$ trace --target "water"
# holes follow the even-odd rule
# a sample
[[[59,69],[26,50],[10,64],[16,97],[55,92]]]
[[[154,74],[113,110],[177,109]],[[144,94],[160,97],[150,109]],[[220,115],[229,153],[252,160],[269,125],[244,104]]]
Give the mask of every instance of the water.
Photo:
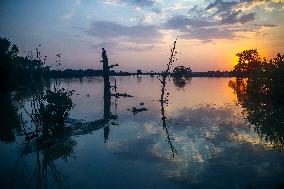
[[[61,138],[54,144],[41,148],[25,142],[20,130],[20,121],[16,115],[22,114],[25,120],[29,118],[16,102],[11,100],[10,95],[1,95],[1,112],[0,171],[0,188],[124,188],[134,189],[141,188],[237,188],[283,188],[284,164],[284,154],[269,140],[265,141],[255,130],[255,126],[246,121],[247,110],[240,106],[236,93],[229,85],[229,81],[234,78],[196,78],[186,81],[185,86],[179,88],[171,79],[166,86],[166,93],[169,93],[167,105],[163,108],[160,101],[161,91],[160,81],[155,77],[143,76],[145,77],[117,77],[118,92],[130,94],[132,98],[111,98],[111,113],[118,116],[102,127]],[[61,82],[61,86],[74,90],[73,101],[76,105],[72,110],[70,116],[72,122],[90,122],[101,119],[104,115],[103,79],[99,77],[90,77],[81,79],[66,79]],[[29,91],[22,94],[26,108],[29,112]],[[140,108],[148,109],[135,114],[130,111],[133,107]],[[12,92],[12,96],[18,95]],[[115,82],[112,77],[111,83]]]

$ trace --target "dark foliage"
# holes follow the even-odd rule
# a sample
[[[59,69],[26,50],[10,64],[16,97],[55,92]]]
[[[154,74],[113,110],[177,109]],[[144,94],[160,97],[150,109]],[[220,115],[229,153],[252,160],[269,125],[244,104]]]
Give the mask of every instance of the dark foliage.
[[[192,74],[192,69],[190,67],[178,66],[174,68],[173,73],[172,71],[173,76],[178,77],[190,77]]]
[[[238,58],[238,62],[234,67],[233,71],[232,72],[238,77],[245,77],[251,75],[252,73],[253,72],[259,69],[262,63],[258,52],[257,49],[251,49],[249,50],[245,50],[241,52],[236,54],[236,55]]]
[[[261,60],[257,59],[257,66],[251,66],[250,73],[248,78],[238,78],[234,81],[230,81],[229,86],[233,88],[237,95],[240,105],[244,108],[247,115],[247,121],[253,125],[255,130],[260,136],[262,138],[272,143],[275,147],[279,149],[283,149],[284,145],[284,56],[279,54],[278,53],[277,57],[269,61],[265,59]]]
[[[43,78],[47,77],[49,71],[49,67],[42,61],[38,55],[39,53],[37,49],[37,59],[30,56],[22,57],[17,55],[19,51],[18,48],[15,44],[11,44],[9,40],[5,38],[0,38],[0,91],[6,91],[13,90],[17,88],[22,87],[32,86],[34,82],[40,82]]]
[[[185,87],[186,85],[191,83],[191,77],[173,77],[173,79],[174,85],[178,88],[176,89],[181,89]]]
[[[64,121],[69,115],[70,110],[72,109],[74,105],[71,98],[73,91],[66,90],[63,88],[60,89],[55,87],[54,88],[53,90],[47,90],[40,98],[42,99],[38,99],[38,104],[37,106],[38,108],[35,112],[34,116],[38,126],[39,126],[42,133],[44,137],[53,136],[59,134],[64,131],[65,125],[64,126]]]

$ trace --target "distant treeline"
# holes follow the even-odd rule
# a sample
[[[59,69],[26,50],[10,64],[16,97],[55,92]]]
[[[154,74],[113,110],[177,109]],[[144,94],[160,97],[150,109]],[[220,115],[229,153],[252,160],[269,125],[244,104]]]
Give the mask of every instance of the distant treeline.
[[[102,76],[103,72],[103,70],[92,70],[94,69],[80,70],[67,69],[65,70],[51,70],[48,76],[53,78],[56,77],[77,77],[96,76]],[[232,72],[224,71],[209,71],[205,72],[191,72],[190,74],[186,75],[177,75],[173,73],[169,73],[170,76],[174,76],[176,77],[180,76],[197,77],[229,77],[233,76]],[[116,72],[114,70],[110,71],[110,76],[141,76],[143,75],[156,76],[164,74],[161,72],[138,72],[140,73],[134,72]]]
[[[70,69],[62,70],[51,70],[50,67],[45,64],[46,58],[42,59],[37,48],[36,51],[36,57],[28,56],[23,57],[18,55],[19,51],[17,46],[5,38],[0,38],[0,91],[7,91],[19,88],[32,86],[49,78],[72,77],[99,76],[103,76],[103,70],[95,70],[91,69],[83,70],[74,70]],[[220,71],[196,72],[192,72],[191,67],[178,66],[173,69],[173,71],[166,74],[171,76],[176,77],[250,77],[284,77],[283,55],[278,54],[277,57],[271,60],[261,59],[257,51],[258,50],[245,50],[245,51],[238,53],[239,61],[232,71]],[[163,72],[143,72],[139,69],[134,73],[120,71],[118,72],[111,70],[109,75],[114,76],[148,75],[152,76],[165,74],[165,73]],[[60,58],[56,62],[61,65],[61,56],[59,53],[56,58]]]
[[[55,78],[58,77],[66,78],[71,77],[79,77],[96,76],[102,76],[103,74],[103,70],[85,69],[87,70],[78,69],[80,70],[66,69],[64,70],[50,70],[49,75],[49,77]],[[111,70],[110,73],[111,76],[127,76],[134,75],[137,73],[121,72],[116,72],[113,70]]]

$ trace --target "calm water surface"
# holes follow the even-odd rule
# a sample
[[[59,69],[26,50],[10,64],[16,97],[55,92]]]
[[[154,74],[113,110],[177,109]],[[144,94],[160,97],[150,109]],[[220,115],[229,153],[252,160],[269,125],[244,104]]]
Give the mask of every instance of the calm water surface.
[[[144,188],[237,188],[282,188],[284,175],[284,153],[275,148],[271,143],[260,138],[259,134],[254,132],[254,126],[246,122],[246,111],[238,103],[237,97],[233,89],[228,86],[230,78],[194,78],[187,82],[183,88],[177,86],[171,79],[166,86],[168,97],[168,104],[163,110],[159,101],[161,93],[161,85],[159,79],[146,76],[141,78],[131,77],[117,77],[118,92],[132,94],[132,98],[111,98],[111,114],[118,116],[103,127],[61,138],[57,143],[44,148],[38,148],[25,142],[19,131],[20,124],[16,117],[15,112],[27,119],[25,112],[18,105],[15,101],[9,102],[10,96],[6,94],[1,95],[1,121],[0,162],[0,188],[96,188],[100,189],[125,188],[133,189]],[[104,115],[103,79],[99,77],[88,77],[90,78],[62,80],[61,86],[75,90],[73,100],[76,105],[71,112],[69,122],[90,122],[101,119]],[[22,93],[25,100],[24,104],[29,112],[29,91]],[[135,114],[130,111],[133,107],[149,109]]]

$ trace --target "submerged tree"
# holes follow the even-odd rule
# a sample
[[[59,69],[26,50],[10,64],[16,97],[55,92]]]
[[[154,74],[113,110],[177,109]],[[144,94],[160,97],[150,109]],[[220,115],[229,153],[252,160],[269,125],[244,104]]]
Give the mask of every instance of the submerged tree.
[[[60,87],[60,80],[56,79],[53,87],[49,89],[39,91],[37,90],[32,90],[32,94],[30,106],[31,106],[31,112],[28,112],[26,108],[20,99],[16,98],[17,102],[30,118],[32,124],[34,124],[34,128],[30,131],[31,130],[27,131],[26,127],[27,126],[23,125],[23,131],[26,136],[26,140],[36,139],[37,141],[41,141],[63,134],[66,128],[65,120],[69,115],[70,111],[74,106],[73,102],[71,97],[72,97],[74,91]],[[58,65],[57,68],[60,65],[62,57],[60,55],[59,60],[56,61]]]
[[[159,77],[159,79],[161,83],[161,94],[160,98],[161,112],[161,118],[163,129],[166,133],[167,141],[170,147],[172,153],[172,157],[174,158],[177,151],[173,144],[173,139],[170,133],[167,123],[167,118],[165,108],[168,104],[168,99],[169,93],[167,92],[166,94],[166,85],[167,79],[169,76],[170,70],[172,66],[176,59],[175,57],[177,53],[176,50],[176,46],[177,38],[174,42],[173,46],[171,49],[171,54],[169,60],[169,61],[167,64],[166,70],[163,72],[162,73],[161,80]]]

